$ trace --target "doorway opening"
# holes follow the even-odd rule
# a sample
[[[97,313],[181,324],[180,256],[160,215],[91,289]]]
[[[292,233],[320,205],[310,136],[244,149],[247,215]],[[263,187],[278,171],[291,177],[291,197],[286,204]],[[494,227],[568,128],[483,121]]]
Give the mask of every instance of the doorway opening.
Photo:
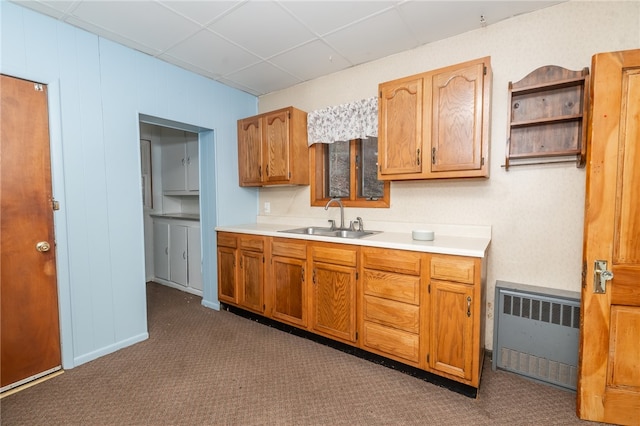
[[[200,144],[199,129],[189,125],[141,116],[139,125],[140,130],[141,188],[142,193],[145,248],[145,274],[147,282],[151,281],[202,297],[204,285],[202,269],[202,239],[200,221],[201,212],[200,193]]]

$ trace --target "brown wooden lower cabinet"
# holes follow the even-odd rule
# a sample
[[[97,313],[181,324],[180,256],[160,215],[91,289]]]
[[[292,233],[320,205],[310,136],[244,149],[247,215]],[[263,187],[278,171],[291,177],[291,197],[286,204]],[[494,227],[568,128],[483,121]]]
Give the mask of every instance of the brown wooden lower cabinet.
[[[218,295],[221,302],[256,312],[266,317],[459,382],[478,388],[484,353],[484,304],[485,259],[345,244],[222,232],[218,232]]]
[[[306,242],[279,238],[273,238],[271,243],[272,257],[269,265],[271,271],[269,276],[270,284],[273,288],[273,304],[271,315],[274,319],[304,328],[307,328],[307,300],[308,302],[306,257],[307,246]]]

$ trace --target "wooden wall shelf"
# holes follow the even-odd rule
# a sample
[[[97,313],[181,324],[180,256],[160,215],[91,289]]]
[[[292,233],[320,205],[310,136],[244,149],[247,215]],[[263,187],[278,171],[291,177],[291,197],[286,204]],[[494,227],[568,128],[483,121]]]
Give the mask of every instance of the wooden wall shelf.
[[[505,169],[517,165],[554,163],[570,161],[575,162],[577,167],[584,167],[586,152],[586,119],[588,115],[589,89],[589,68],[578,71],[573,71],[557,66],[544,66],[535,70],[519,81],[509,83],[508,137],[506,147]]]

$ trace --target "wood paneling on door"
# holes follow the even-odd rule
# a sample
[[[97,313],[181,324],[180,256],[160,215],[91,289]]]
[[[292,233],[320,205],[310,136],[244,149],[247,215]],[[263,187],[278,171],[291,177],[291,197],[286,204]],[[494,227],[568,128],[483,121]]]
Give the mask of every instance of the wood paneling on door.
[[[596,54],[592,60],[592,96],[591,119],[588,132],[587,183],[584,241],[584,255],[585,269],[582,292],[580,357],[577,397],[577,413],[580,418],[599,422],[640,425],[640,214],[640,82],[640,50]],[[602,282],[603,272],[595,272],[597,260],[601,271],[609,270],[613,275],[610,280]]]
[[[1,75],[1,141],[0,145],[1,237],[0,241],[1,273],[1,387],[5,389],[59,369],[61,364],[59,319],[57,293],[55,250],[47,102],[47,89],[44,85]]]

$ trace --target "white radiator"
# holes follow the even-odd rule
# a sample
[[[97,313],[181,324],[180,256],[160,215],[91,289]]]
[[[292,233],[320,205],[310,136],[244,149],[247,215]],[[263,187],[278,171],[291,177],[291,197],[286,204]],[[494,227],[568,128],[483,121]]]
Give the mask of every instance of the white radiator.
[[[501,281],[496,281],[494,313],[494,336],[492,368],[504,369],[548,384],[574,390],[576,389],[580,317],[580,297],[579,293]]]

